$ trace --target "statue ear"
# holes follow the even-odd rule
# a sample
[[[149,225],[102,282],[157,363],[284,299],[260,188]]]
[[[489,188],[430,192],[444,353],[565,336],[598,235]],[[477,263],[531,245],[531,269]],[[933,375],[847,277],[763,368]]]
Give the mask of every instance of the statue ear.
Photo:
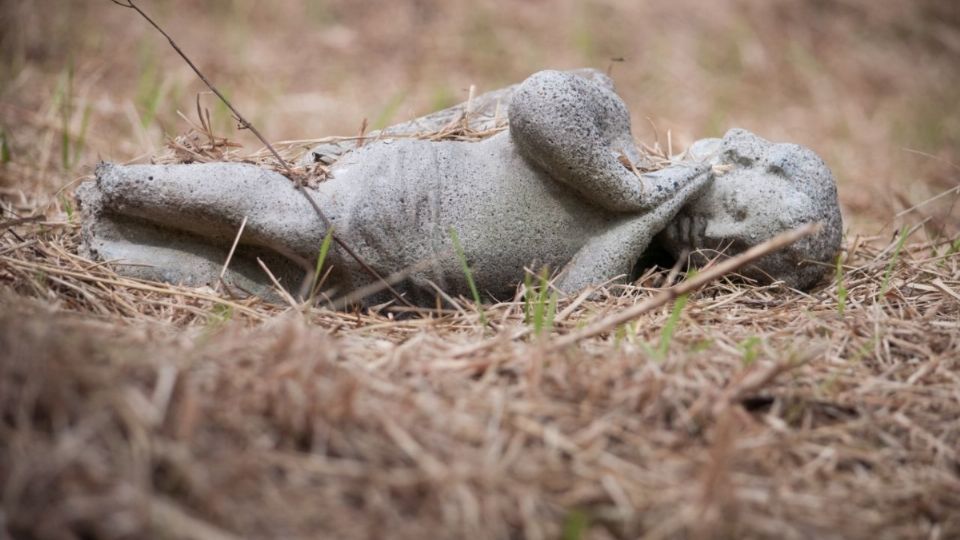
[[[708,138],[695,141],[681,156],[684,161],[691,161],[697,163],[704,163],[715,164],[719,161],[722,143],[722,139],[718,138]]]
[[[582,68],[569,71],[572,74],[592,82],[612,92],[615,92],[615,88],[613,79],[603,72],[593,68]]]
[[[744,167],[753,167],[769,153],[772,143],[744,129],[735,128],[728,131],[723,137],[720,150],[720,159],[721,163],[737,165]]]
[[[789,180],[804,184],[803,190],[834,189],[835,184],[828,167],[818,155],[809,148],[797,144],[787,143],[772,144],[765,158],[764,165],[769,173],[779,175]]]

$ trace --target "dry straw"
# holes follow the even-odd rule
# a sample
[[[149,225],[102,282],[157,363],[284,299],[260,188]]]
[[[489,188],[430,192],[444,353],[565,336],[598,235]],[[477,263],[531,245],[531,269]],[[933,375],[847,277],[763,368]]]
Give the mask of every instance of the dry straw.
[[[0,529],[25,538],[314,538],[579,537],[948,538],[960,536],[960,243],[917,239],[917,226],[894,238],[850,238],[832,279],[808,294],[728,276],[743,260],[725,260],[678,284],[679,268],[648,271],[631,285],[609,285],[530,310],[527,292],[481,307],[468,298],[448,298],[454,308],[416,309],[392,303],[370,311],[349,307],[350,301],[301,303],[286,293],[284,305],[231,297],[227,291],[144,282],[116,274],[109,264],[78,257],[79,216],[21,199],[15,215],[5,204],[0,235]],[[282,167],[273,154],[290,163],[315,143],[368,141],[371,136],[284,141],[250,154],[215,133],[198,103],[199,125],[170,141],[154,163],[245,161],[274,168],[308,185],[326,180],[328,163]],[[413,135],[428,140],[479,140],[505,128],[476,130],[464,114],[435,132]],[[673,148],[668,135],[668,149],[644,146],[644,171],[664,165]],[[534,333],[529,313],[553,310],[543,331]]]
[[[35,219],[6,219],[0,239],[0,352],[0,478],[3,482],[2,519],[14,536],[131,538],[336,537],[652,537],[955,537],[960,533],[960,256],[948,242],[856,237],[851,239],[833,280],[807,294],[723,277],[691,292],[679,316],[668,301],[637,311],[673,284],[677,271],[651,270],[633,284],[606,287],[558,302],[552,330],[535,338],[525,323],[524,294],[485,306],[486,327],[469,299],[455,299],[458,309],[394,309],[335,311],[319,306],[231,299],[215,291],[136,281],[77,255],[78,217],[34,207]],[[227,142],[198,132],[171,142],[171,153],[182,160],[239,159],[260,162],[262,155],[243,156]],[[669,346],[655,350],[667,320],[674,320]],[[305,147],[299,142],[277,145],[282,153]],[[445,136],[473,136],[461,126]]]

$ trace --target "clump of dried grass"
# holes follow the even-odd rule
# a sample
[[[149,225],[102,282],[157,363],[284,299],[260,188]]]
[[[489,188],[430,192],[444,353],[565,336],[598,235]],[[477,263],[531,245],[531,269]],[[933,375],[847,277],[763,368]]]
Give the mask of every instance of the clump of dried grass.
[[[895,256],[897,239],[856,238],[848,245],[839,279],[809,294],[723,279],[690,296],[663,357],[652,350],[671,308],[652,311],[628,325],[557,352],[548,352],[551,342],[589,322],[633,305],[675,279],[668,271],[650,271],[635,284],[600,291],[600,297],[561,299],[551,334],[522,338],[524,307],[518,300],[486,306],[487,327],[465,299],[458,310],[427,310],[399,319],[391,312],[345,312],[228,300],[208,291],[131,280],[77,256],[77,217],[60,216],[5,228],[0,249],[3,309],[0,319],[0,479],[3,485],[2,521],[13,536],[48,538],[394,536],[557,537],[586,519],[588,537],[949,537],[960,534],[960,393],[960,253],[937,242],[906,242]]]
[[[181,114],[181,118],[191,127],[185,133],[168,139],[163,151],[151,158],[151,162],[161,164],[199,163],[212,162],[243,162],[255,164],[289,176],[292,171],[295,180],[311,185],[321,182],[329,177],[331,164],[317,161],[307,164],[300,164],[302,156],[312,147],[326,143],[354,144],[358,147],[386,136],[383,132],[353,136],[332,136],[320,138],[278,142],[272,145],[278,154],[290,167],[278,163],[273,153],[265,147],[253,152],[243,152],[240,145],[214,133],[209,120],[209,113],[198,106],[199,125]],[[471,117],[465,113],[439,129],[389,135],[389,138],[411,138],[430,141],[453,141],[476,142],[506,130],[506,122],[498,122],[491,126],[476,128],[471,125]]]

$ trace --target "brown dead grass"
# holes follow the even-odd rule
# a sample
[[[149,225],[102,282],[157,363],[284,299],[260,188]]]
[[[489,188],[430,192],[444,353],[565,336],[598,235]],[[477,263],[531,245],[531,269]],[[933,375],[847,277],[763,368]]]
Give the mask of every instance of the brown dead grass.
[[[856,240],[845,261],[846,309],[838,313],[836,283],[808,294],[720,281],[691,297],[665,358],[653,353],[670,308],[644,315],[633,324],[557,353],[544,352],[553,337],[513,339],[524,327],[521,302],[485,307],[494,329],[483,329],[471,307],[397,320],[390,314],[332,312],[322,308],[294,310],[258,302],[232,303],[209,292],[134,281],[74,256],[77,226],[63,221],[21,225],[0,250],[6,290],[0,332],[0,441],[6,527],[16,537],[272,537],[557,536],[581,515],[589,524],[589,537],[949,537],[960,533],[960,393],[960,253],[931,257],[931,246],[912,242],[893,260],[894,244]],[[666,270],[595,300],[561,300],[554,336],[632,305],[664,284]],[[888,291],[879,293],[892,260]]]
[[[644,300],[675,279],[667,270],[647,274],[634,285],[560,301],[555,328],[540,338],[526,335],[521,302],[483,306],[490,325],[482,327],[475,307],[410,314],[303,309],[223,298],[213,292],[130,280],[76,255],[78,221],[69,192],[99,158],[142,160],[163,150],[163,134],[186,131],[176,111],[193,111],[200,84],[124,10],[39,0],[1,5],[0,125],[11,159],[0,164],[0,532],[16,538],[448,537],[949,538],[960,536],[960,266],[956,193],[960,141],[957,54],[960,20],[950,3],[849,0],[831,3],[678,0],[668,7],[629,1],[485,4],[457,0],[430,7],[420,2],[330,2],[319,16],[299,2],[157,2],[155,14],[271,140],[357,132],[363,116],[375,119],[391,96],[408,94],[395,121],[460,99],[460,88],[477,81],[480,91],[518,80],[537,68],[608,64],[610,56],[628,57],[613,73],[634,112],[639,138],[648,115],[676,147],[734,125],[815,147],[836,171],[847,224],[842,281],[830,280],[810,294],[722,279],[689,297],[664,356],[657,354],[671,306],[560,352],[546,352],[556,338]],[[250,157],[249,152],[187,136],[176,143],[194,159]],[[163,90],[155,121],[142,125],[146,101],[137,98],[144,80]],[[75,96],[68,108],[58,93],[72,50]],[[207,100],[217,132],[249,144]],[[72,160],[61,160],[64,132],[77,144]],[[905,223],[910,235],[900,251],[895,229]],[[290,156],[306,143],[283,145]],[[44,215],[13,227],[12,219]]]

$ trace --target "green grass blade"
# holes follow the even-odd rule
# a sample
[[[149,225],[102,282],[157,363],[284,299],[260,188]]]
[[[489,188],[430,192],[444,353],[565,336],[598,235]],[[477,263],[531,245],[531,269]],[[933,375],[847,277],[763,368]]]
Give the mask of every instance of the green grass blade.
[[[532,280],[532,275],[528,270],[524,276],[524,323],[530,326],[532,319],[532,315],[534,300],[535,302]]]
[[[311,296],[315,295],[319,286],[319,281],[323,267],[331,245],[333,236],[333,227],[327,231],[327,233],[322,242],[316,263]]]
[[[837,303],[837,309],[840,316],[843,316],[845,312],[846,301],[848,293],[845,284],[842,263],[842,255],[838,255],[836,262],[836,271],[837,293],[838,298]]]
[[[486,326],[486,316],[481,304],[480,296],[473,277],[472,272],[467,262],[465,254],[462,248],[456,229],[451,226],[450,233],[453,246],[460,263],[472,295],[474,301],[480,317],[480,321],[482,325]]]
[[[377,114],[371,126],[376,130],[385,128],[388,124],[395,116],[400,107],[405,101],[407,97],[407,92],[399,92],[391,97],[383,107]]]
[[[544,268],[539,277],[540,282],[537,289],[537,293],[535,298],[534,311],[534,331],[535,335],[540,335],[544,326],[546,295],[547,291],[544,285]]]
[[[5,164],[10,162],[12,158],[10,148],[8,142],[8,137],[5,131],[0,130],[0,162]]]
[[[548,302],[545,326],[548,330],[548,331],[553,329],[555,319],[557,312],[557,307],[559,296],[557,291],[552,291]]]
[[[657,357],[661,360],[665,358],[669,350],[673,335],[679,322],[681,314],[688,300],[688,296],[684,294],[677,297],[675,301],[671,312],[667,321],[662,329],[660,342],[657,351]]]
[[[70,169],[71,165],[71,154],[70,121],[72,116],[73,102],[73,84],[74,68],[72,58],[71,58],[66,69],[63,94],[60,111],[61,113],[61,163],[64,170]]]
[[[900,236],[896,245],[893,253],[886,267],[879,292],[878,293],[878,298],[882,299],[888,291],[893,270],[899,259],[900,254],[908,236],[908,228],[905,224],[899,231]]]
[[[83,111],[79,131],[73,144],[74,154],[74,160],[83,152],[85,145],[87,132],[91,115],[91,106],[87,105]]]
[[[753,364],[759,356],[759,347],[763,341],[758,336],[752,336],[742,341],[739,346],[743,354],[742,359],[742,364],[747,367]]]
[[[72,223],[73,219],[74,213],[73,205],[71,201],[70,197],[62,193],[60,196],[61,205],[63,209],[67,216],[67,221]]]
[[[151,125],[156,117],[161,102],[162,84],[160,71],[152,48],[145,45],[139,52],[140,70],[137,82],[136,95],[136,101],[141,117],[141,125],[144,129]]]
[[[544,267],[538,277],[540,283],[536,288],[535,292],[531,292],[532,300],[532,308],[527,300],[527,312],[533,311],[527,316],[528,324],[532,323],[533,329],[535,335],[540,335],[544,329],[551,329],[556,315],[558,301],[559,297],[556,291],[551,291],[549,279],[549,269]],[[525,283],[527,287],[531,287],[531,279],[525,279]]]
[[[567,514],[564,521],[562,537],[563,540],[580,540],[589,527],[589,516],[581,510],[574,509]]]
[[[61,165],[63,169],[69,169],[70,143],[69,135],[65,127],[61,134]]]
[[[947,250],[945,256],[953,255],[954,254],[960,252],[960,235],[958,238],[954,239]]]

